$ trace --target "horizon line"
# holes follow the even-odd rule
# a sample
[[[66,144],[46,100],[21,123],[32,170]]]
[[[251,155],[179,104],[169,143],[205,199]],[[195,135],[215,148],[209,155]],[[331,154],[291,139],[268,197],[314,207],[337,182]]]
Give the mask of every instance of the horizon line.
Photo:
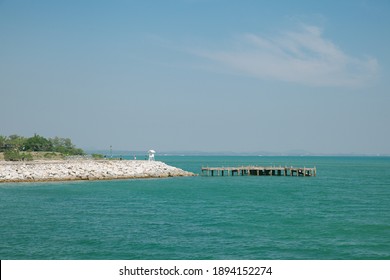
[[[389,157],[390,155],[389,153],[362,153],[354,152],[336,153],[338,152],[330,153],[323,153],[303,151],[272,152],[259,151],[249,152],[220,151],[193,151],[187,150],[179,151],[167,151],[161,150],[163,151],[157,151],[157,155],[164,156],[259,156],[257,157],[266,156],[331,156],[356,156],[379,157]],[[88,153],[101,153],[109,155],[122,156],[147,155],[147,150],[125,150],[119,149],[115,150],[105,149],[83,149]]]

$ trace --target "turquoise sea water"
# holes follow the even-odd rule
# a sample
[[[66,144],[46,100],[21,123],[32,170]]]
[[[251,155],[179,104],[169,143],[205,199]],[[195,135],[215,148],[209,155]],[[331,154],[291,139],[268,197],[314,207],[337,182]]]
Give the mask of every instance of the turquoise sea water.
[[[203,177],[83,182],[0,184],[0,259],[289,259],[390,259],[390,158],[382,157],[176,157],[158,157],[158,159],[189,171],[200,173],[201,166],[272,165],[317,166],[317,177],[267,177],[263,176]]]

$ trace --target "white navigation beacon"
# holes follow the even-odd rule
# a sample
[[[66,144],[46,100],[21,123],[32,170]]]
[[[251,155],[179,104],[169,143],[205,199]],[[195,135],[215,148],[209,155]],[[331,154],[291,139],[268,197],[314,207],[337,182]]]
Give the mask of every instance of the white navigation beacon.
[[[154,154],[155,156],[156,151],[154,150],[149,150],[148,153],[148,160],[150,161],[154,161],[155,159]]]

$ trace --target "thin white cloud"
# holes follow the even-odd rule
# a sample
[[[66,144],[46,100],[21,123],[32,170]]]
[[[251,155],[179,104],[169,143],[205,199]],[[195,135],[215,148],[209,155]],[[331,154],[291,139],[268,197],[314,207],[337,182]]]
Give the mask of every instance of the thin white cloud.
[[[238,49],[233,50],[209,51],[202,51],[197,54],[219,63],[237,72],[242,73],[264,79],[269,79],[314,86],[359,87],[365,85],[371,81],[376,77],[379,67],[376,59],[369,57],[359,58],[348,55],[344,52],[329,39],[324,38],[320,28],[313,26],[303,25],[299,32],[290,31],[274,37],[266,37],[253,34],[248,34],[241,36]]]

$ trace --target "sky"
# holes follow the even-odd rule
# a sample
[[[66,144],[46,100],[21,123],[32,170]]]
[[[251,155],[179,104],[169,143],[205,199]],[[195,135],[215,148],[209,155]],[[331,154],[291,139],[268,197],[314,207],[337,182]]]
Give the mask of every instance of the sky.
[[[347,0],[330,1],[178,0],[156,1],[145,0],[99,1],[0,0],[0,135],[16,134],[29,137],[36,133],[45,137],[70,137],[75,145],[85,149],[106,149],[139,151],[153,149],[157,151],[254,152],[265,151],[279,153],[302,151],[318,154],[390,154],[390,1]]]

